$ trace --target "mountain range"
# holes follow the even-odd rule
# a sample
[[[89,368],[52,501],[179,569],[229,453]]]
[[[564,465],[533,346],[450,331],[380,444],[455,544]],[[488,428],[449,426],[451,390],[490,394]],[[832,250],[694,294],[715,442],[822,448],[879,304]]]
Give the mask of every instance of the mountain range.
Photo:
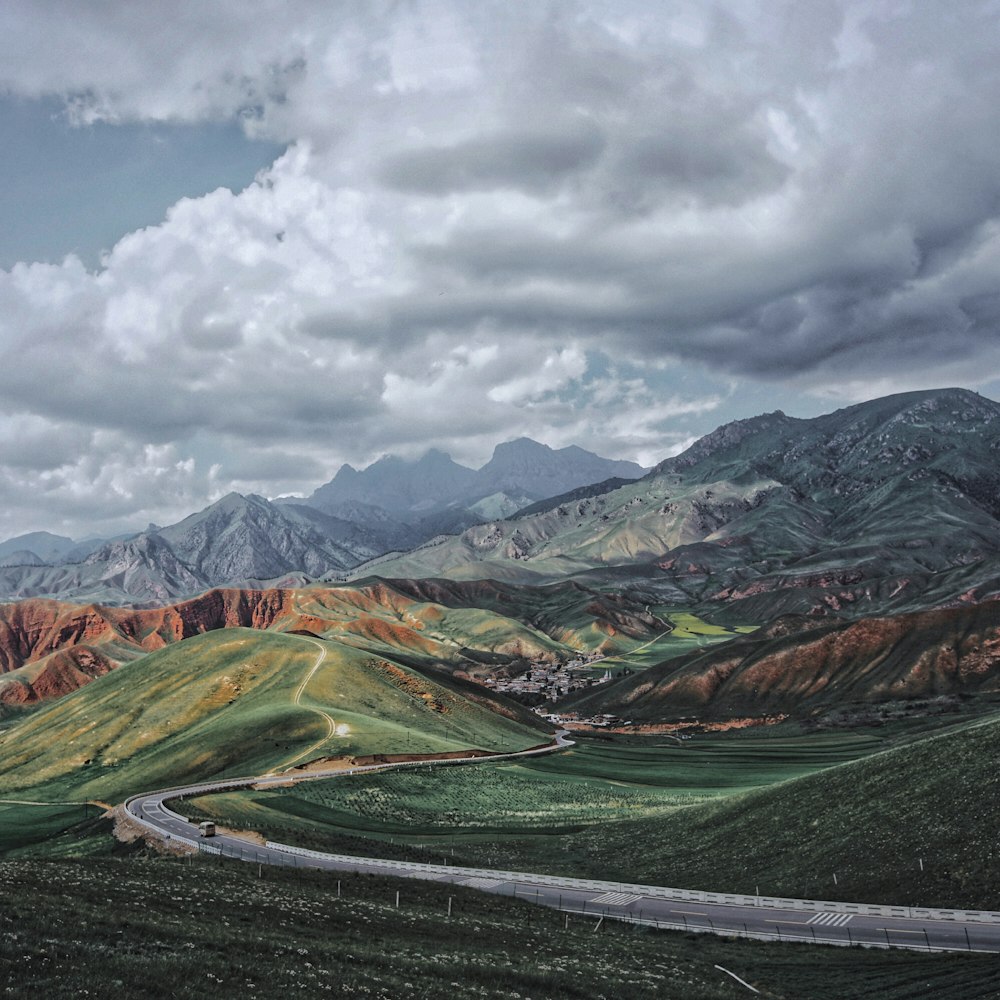
[[[477,471],[462,467],[437,450],[412,463],[388,456],[361,472],[346,466],[309,497],[276,500],[231,494],[176,524],[109,541],[80,544],[41,531],[0,544],[0,597],[52,596],[82,602],[162,604],[218,586],[287,586],[364,577],[478,579],[540,584],[575,578],[590,584],[633,588],[657,603],[681,605],[735,621],[767,621],[782,613],[862,615],[903,612],[1000,596],[1000,405],[965,389],[898,394],[804,420],[776,412],[726,424],[636,480],[640,467],[605,459],[576,448],[554,450],[524,439],[497,446],[491,461]]]
[[[153,650],[207,630],[243,627],[339,637],[349,646],[474,676],[515,663],[609,654],[670,634],[671,607],[735,626],[727,642],[681,653],[571,698],[567,708],[647,722],[819,716],[852,707],[1000,692],[1000,405],[974,393],[955,389],[895,395],[806,420],[776,412],[726,424],[638,479],[606,478],[528,503],[510,517],[497,517],[405,551],[385,553],[386,542],[436,518],[471,513],[483,488],[522,502],[547,485],[592,475],[630,471],[572,448],[558,452],[524,441],[501,447],[483,470],[464,470],[438,451],[413,464],[387,458],[362,472],[342,470],[309,498],[277,502],[233,493],[179,522],[125,538],[81,544],[42,532],[0,544],[0,591],[25,599],[58,594],[75,605],[43,599],[0,605],[0,703],[32,702],[60,695]]]
[[[221,585],[293,585],[348,569],[388,551],[408,549],[444,532],[456,531],[517,510],[553,493],[616,476],[640,476],[644,470],[634,463],[604,459],[574,446],[557,450],[524,438],[497,446],[491,461],[478,470],[465,468],[437,450],[412,463],[390,455],[360,472],[347,465],[308,498],[285,497],[275,501],[232,493],[172,526],[152,526],[135,535],[80,543],[48,532],[35,532],[0,543],[0,599],[52,596],[84,602],[161,604]]]
[[[509,516],[538,500],[611,478],[638,479],[646,470],[632,462],[605,459],[575,446],[555,450],[525,437],[497,445],[490,461],[476,471],[454,462],[448,454],[433,448],[417,461],[410,462],[390,454],[361,471],[344,464],[333,478],[307,498],[290,502],[302,503],[332,515],[359,522],[374,517],[373,525],[385,524],[387,516],[418,533],[437,534],[451,527],[459,530],[477,522]]]
[[[698,608],[738,621],[765,621],[785,612],[867,614],[986,599],[1000,592],[1000,405],[971,391],[952,389],[901,394],[851,406],[817,418],[799,419],[777,412],[726,424],[636,481],[610,489],[590,488],[535,504],[508,519],[471,527],[455,537],[434,540],[408,553],[383,557],[353,570],[353,579],[374,573],[387,577],[489,578],[535,584],[568,577],[644,588],[651,600]]]

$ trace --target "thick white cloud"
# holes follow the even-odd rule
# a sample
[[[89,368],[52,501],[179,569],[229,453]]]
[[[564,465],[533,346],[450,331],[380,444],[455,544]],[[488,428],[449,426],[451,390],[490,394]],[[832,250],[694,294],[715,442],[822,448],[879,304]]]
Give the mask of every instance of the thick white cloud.
[[[729,377],[765,379],[843,398],[945,381],[979,385],[999,375],[1000,155],[1000,20],[991,4],[905,5],[893,2],[759,3],[520,2],[276,3],[80,4],[14,0],[0,10],[0,86],[12,95],[60,97],[77,123],[243,121],[247,131],[288,144],[287,152],[250,187],[178,202],[160,225],[127,235],[92,273],[71,256],[60,266],[25,263],[0,274],[0,463],[11,526],[43,527],[32,512],[46,510],[66,525],[171,519],[233,486],[269,493],[309,489],[342,462],[444,446],[465,462],[483,461],[493,443],[522,433],[652,463],[716,419]],[[686,387],[676,374],[678,360],[718,371],[718,385]]]

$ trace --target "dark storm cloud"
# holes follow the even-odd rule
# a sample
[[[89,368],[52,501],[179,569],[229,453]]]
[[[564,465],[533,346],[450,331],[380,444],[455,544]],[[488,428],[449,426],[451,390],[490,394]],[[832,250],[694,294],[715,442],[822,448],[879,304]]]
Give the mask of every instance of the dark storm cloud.
[[[476,138],[444,147],[428,147],[409,150],[392,156],[379,173],[385,185],[401,191],[439,196],[454,192],[515,188],[533,192],[551,189],[569,175],[593,164],[603,148],[603,138],[595,128],[583,126],[559,135],[556,129],[534,133],[513,130]]]
[[[242,193],[222,189],[174,204],[162,224],[127,235],[93,271],[74,261],[0,271],[0,393],[11,419],[0,449],[0,478],[15,510],[41,494],[52,511],[134,513],[162,522],[189,500],[247,484],[262,492],[309,488],[317,470],[440,441],[472,455],[516,434],[654,453],[678,415],[708,414],[741,376],[856,397],[941,379],[979,384],[1000,372],[1000,8],[989,3],[901,4],[888,0],[650,4],[631,0],[463,3],[207,5],[181,1],[169,20],[141,4],[89,6],[11,0],[0,15],[0,85],[15,94],[63,101],[76,123],[243,121],[249,133],[288,145],[285,153]],[[683,398],[684,371],[705,371],[696,399]],[[79,461],[59,441],[79,441]]]

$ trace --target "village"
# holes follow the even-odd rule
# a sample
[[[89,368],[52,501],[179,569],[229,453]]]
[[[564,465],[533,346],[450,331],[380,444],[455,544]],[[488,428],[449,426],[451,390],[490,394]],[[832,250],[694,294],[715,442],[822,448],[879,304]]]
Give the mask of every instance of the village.
[[[514,677],[487,678],[482,683],[493,690],[504,693],[532,706],[533,711],[553,724],[576,728],[603,728],[613,726],[627,725],[631,722],[612,715],[584,717],[575,712],[555,713],[553,703],[571,692],[607,683],[613,679],[610,669],[598,675],[592,665],[603,658],[597,653],[583,656],[566,663],[537,662],[530,664],[524,672]]]
[[[564,663],[534,662],[529,664],[523,673],[513,677],[488,677],[482,682],[495,691],[515,696],[518,700],[533,701],[542,699],[553,702],[573,691],[609,682],[612,678],[609,669],[597,677],[591,664],[602,658],[595,652]],[[535,698],[526,698],[522,696],[535,696]]]

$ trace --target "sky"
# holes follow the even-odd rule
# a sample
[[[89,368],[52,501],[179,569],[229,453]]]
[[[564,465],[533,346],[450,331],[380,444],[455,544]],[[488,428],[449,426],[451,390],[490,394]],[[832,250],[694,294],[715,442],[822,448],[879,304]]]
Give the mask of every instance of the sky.
[[[435,446],[474,468],[488,460],[496,443],[521,436],[652,465],[724,422],[775,409],[806,417],[892,392],[957,385],[1000,396],[1000,3],[921,0],[711,2],[599,0],[446,0],[150,2],[5,0],[0,13],[0,539],[40,528],[80,538],[170,523],[234,490],[271,496],[309,493],[346,461],[360,468],[389,452],[412,458]]]

